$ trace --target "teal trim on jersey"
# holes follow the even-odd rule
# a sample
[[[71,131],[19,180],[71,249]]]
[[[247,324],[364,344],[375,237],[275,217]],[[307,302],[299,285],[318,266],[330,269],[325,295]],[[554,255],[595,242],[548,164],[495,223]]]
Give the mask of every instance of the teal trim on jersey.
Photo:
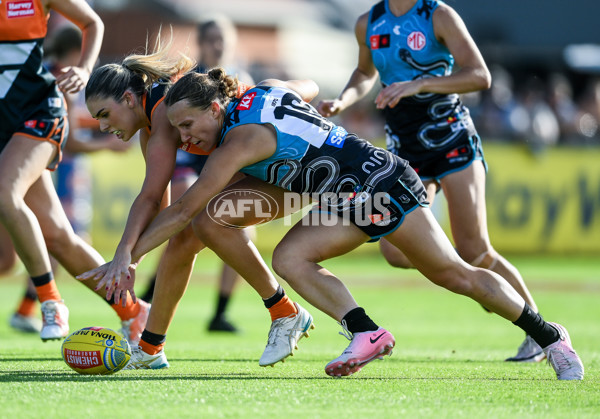
[[[404,15],[396,16],[390,12],[388,0],[383,0],[383,5],[377,3],[370,11],[365,41],[371,50],[372,60],[379,73],[380,79],[384,85],[389,85],[395,82],[413,80],[426,77],[442,76],[451,74],[454,63],[454,58],[446,47],[436,39],[433,26],[433,14],[442,1],[430,0],[420,0]],[[381,13],[384,5],[385,11]]]

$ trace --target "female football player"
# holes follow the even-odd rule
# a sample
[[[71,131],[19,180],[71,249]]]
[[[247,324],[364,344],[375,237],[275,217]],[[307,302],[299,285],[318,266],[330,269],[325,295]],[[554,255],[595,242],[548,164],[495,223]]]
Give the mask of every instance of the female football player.
[[[452,8],[441,1],[431,0],[386,0],[378,3],[358,19],[355,29],[359,50],[358,63],[347,84],[337,99],[322,101],[317,108],[326,118],[335,115],[352,105],[367,94],[380,76],[383,88],[376,99],[377,108],[382,110],[386,120],[387,149],[409,162],[426,186],[428,201],[432,203],[441,188],[447,200],[452,234],[456,248],[461,257],[472,265],[492,270],[505,278],[537,313],[537,307],[519,271],[492,247],[488,233],[485,199],[485,185],[486,169],[481,143],[467,109],[461,102],[457,93],[466,93],[489,88],[490,74],[480,53],[460,17]],[[526,336],[515,357],[506,359],[510,361],[533,362],[544,360],[545,354],[530,336]],[[415,267],[394,245],[383,239],[380,244],[383,255],[393,267]],[[454,63],[460,68],[453,72]]]
[[[143,255],[190,225],[217,254],[247,279],[257,273],[246,269],[253,250],[246,242],[234,241],[220,233],[226,229],[211,220],[204,211],[209,201],[226,188],[232,176],[240,171],[269,184],[272,198],[283,203],[286,191],[298,194],[310,194],[319,199],[318,210],[307,215],[290,230],[276,248],[273,257],[273,269],[307,301],[342,324],[351,342],[342,354],[324,367],[328,375],[343,376],[355,373],[372,360],[390,354],[395,342],[391,333],[375,323],[357,303],[349,291],[335,275],[319,265],[321,261],[347,253],[367,241],[386,237],[389,242],[403,251],[423,274],[434,283],[458,294],[468,296],[524,330],[543,348],[559,379],[583,379],[583,365],[573,349],[566,329],[560,325],[544,321],[502,277],[492,271],[469,265],[460,258],[428,208],[426,190],[415,172],[406,161],[391,153],[375,147],[322,117],[303,98],[317,95],[318,88],[314,82],[266,80],[236,99],[237,81],[226,75],[221,67],[206,74],[189,73],[176,82],[165,98],[168,120],[179,130],[182,143],[213,151],[197,181],[182,197],[160,213],[145,230],[127,255],[85,274],[112,289],[123,298],[132,291],[132,282],[119,280]],[[229,188],[244,188],[243,180]]]
[[[108,274],[127,282],[134,282],[135,268],[123,273],[116,269],[130,263],[129,255],[143,231],[169,201],[169,185],[176,163],[176,154],[178,150],[201,155],[208,155],[212,150],[199,147],[194,144],[182,142],[178,131],[168,122],[164,100],[165,92],[173,80],[195,68],[195,62],[183,54],[176,59],[168,58],[170,43],[161,44],[159,34],[154,52],[146,55],[130,55],[120,64],[107,64],[94,71],[86,87],[86,103],[92,116],[99,120],[101,130],[113,133],[125,142],[139,132],[143,155],[146,163],[146,176],[140,192],[132,204],[124,232],[116,250],[114,258],[115,263],[109,266]],[[197,253],[204,248],[204,244],[196,237],[190,225],[170,240],[160,260],[149,318],[129,367],[158,369],[169,366],[164,350],[167,331],[175,313],[176,308],[188,285]],[[272,274],[255,280],[253,276],[246,279],[262,298],[271,315],[272,324],[269,341],[260,361],[260,365],[271,365],[292,354],[297,342],[312,325],[312,318],[308,312],[287,297]],[[255,258],[258,270],[268,270],[260,258]],[[242,94],[249,86],[239,83],[237,94]],[[121,295],[116,293],[114,301],[119,302]],[[244,175],[234,174],[231,178],[238,179]],[[109,289],[109,299],[113,295]],[[244,231],[239,232],[245,238]]]
[[[54,280],[50,263],[50,254],[72,275],[77,275],[103,263],[102,257],[89,245],[74,233],[57,196],[50,173],[60,162],[68,131],[64,93],[73,93],[81,90],[85,85],[99,54],[104,28],[99,17],[84,0],[34,0],[30,2],[4,1],[0,10],[0,144],[0,221],[10,236],[13,245],[32,280],[41,305],[43,324],[40,334],[42,341],[63,339],[69,332],[68,319],[69,313]],[[42,65],[43,51],[42,44],[47,32],[47,21],[51,10],[58,12],[79,27],[84,35],[78,65],[64,68],[56,78]],[[140,305],[127,300],[123,307],[113,306],[122,320],[132,321],[145,315]],[[94,290],[96,284],[92,281],[86,281],[85,285]],[[104,297],[107,291],[102,290],[97,293]]]

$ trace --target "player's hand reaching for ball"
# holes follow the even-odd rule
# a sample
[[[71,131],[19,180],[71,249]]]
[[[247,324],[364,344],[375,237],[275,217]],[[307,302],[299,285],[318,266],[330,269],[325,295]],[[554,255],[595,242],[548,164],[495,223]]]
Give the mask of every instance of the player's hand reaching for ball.
[[[131,264],[131,255],[117,252],[114,260],[103,265],[77,276],[77,280],[93,280],[98,281],[95,291],[105,288],[106,292],[106,299],[110,301],[114,295],[114,300],[115,304],[121,302],[124,307],[126,304],[127,291],[131,294],[134,304],[137,300],[133,290],[135,279],[135,269],[138,264]]]

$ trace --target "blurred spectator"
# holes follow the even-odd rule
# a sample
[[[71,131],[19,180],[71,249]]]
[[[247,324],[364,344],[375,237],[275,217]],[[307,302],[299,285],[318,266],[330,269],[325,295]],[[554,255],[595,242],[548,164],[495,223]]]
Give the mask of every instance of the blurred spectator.
[[[204,73],[213,68],[219,66],[225,68],[227,74],[235,75],[241,81],[247,84],[254,84],[253,79],[247,71],[236,61],[235,56],[237,41],[237,31],[234,25],[230,20],[223,16],[215,16],[198,24],[197,29],[197,43],[200,50],[200,54],[198,60],[198,71]]]
[[[600,137],[600,78],[594,77],[589,82],[585,90],[579,103],[579,108],[580,112],[577,123],[577,129],[579,133],[583,138],[586,143],[592,142],[598,145]]]
[[[517,111],[517,105],[513,91],[514,88],[512,75],[504,68],[498,65],[490,66],[490,71],[492,78],[491,88],[481,92],[481,99],[479,106],[471,107],[471,113],[480,132],[485,138],[505,140],[515,138],[518,132],[524,129],[519,125],[523,125],[520,117]]]
[[[528,144],[532,151],[539,151],[548,146],[552,146],[558,143],[560,136],[560,129],[558,119],[549,105],[546,101],[546,85],[536,76],[530,76],[522,88],[517,95],[517,106],[511,113],[511,121],[513,126],[517,129],[518,139]]]
[[[558,121],[560,133],[560,143],[566,143],[572,141],[577,134],[577,126],[578,110],[573,97],[573,89],[569,80],[564,74],[558,73],[554,73],[549,76],[547,91],[547,100],[550,107],[553,111]]]

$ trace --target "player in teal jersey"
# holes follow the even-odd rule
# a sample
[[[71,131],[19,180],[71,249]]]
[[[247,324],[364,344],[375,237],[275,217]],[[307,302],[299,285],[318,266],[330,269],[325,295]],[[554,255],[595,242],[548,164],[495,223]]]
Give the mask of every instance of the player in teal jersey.
[[[489,270],[470,266],[459,257],[427,206],[425,188],[408,162],[359,138],[321,116],[303,99],[316,96],[318,88],[313,81],[263,81],[236,100],[237,82],[218,67],[207,74],[189,73],[175,83],[166,96],[167,115],[172,125],[179,130],[182,142],[213,151],[197,181],[181,198],[160,213],[145,230],[129,254],[129,261],[137,262],[145,254],[190,224],[202,240],[246,279],[267,273],[247,269],[255,267],[256,252],[248,241],[231,240],[237,230],[225,227],[214,221],[217,213],[208,214],[204,209],[227,185],[233,175],[240,171],[251,175],[228,189],[258,189],[264,191],[285,210],[286,194],[310,194],[319,201],[319,210],[309,214],[296,224],[278,245],[273,256],[273,269],[307,301],[342,324],[351,342],[345,351],[325,367],[327,375],[346,376],[357,372],[370,361],[390,354],[396,341],[390,332],[376,324],[357,303],[349,291],[336,276],[318,264],[322,261],[347,253],[369,240],[385,236],[389,242],[407,254],[419,270],[431,281],[451,291],[471,298],[523,329],[543,347],[559,379],[583,380],[583,365],[572,347],[566,330],[560,325],[545,322],[501,276]],[[127,273],[131,265],[118,262],[118,266],[105,265],[86,274],[112,289],[123,298],[133,291],[131,281],[115,281],[115,275],[107,272]],[[255,216],[241,214],[240,226]]]
[[[358,65],[337,99],[322,101],[318,107],[320,113],[328,117],[338,114],[365,96],[372,88],[379,76],[383,87],[376,100],[376,107],[382,110],[386,123],[385,127],[388,150],[409,161],[425,184],[430,202],[434,200],[437,192],[441,189],[447,199],[453,238],[458,253],[470,264],[492,270],[505,278],[536,312],[537,307],[519,271],[492,248],[487,229],[485,195],[486,166],[480,140],[467,109],[461,102],[458,94],[485,89],[490,86],[490,74],[480,53],[461,19],[453,9],[441,1],[431,0],[385,0],[379,2],[358,19],[355,30],[359,49]],[[543,350],[527,335],[515,356],[508,361],[534,362],[544,360]],[[383,239],[380,250],[391,265],[406,268],[415,266],[404,254]]]

